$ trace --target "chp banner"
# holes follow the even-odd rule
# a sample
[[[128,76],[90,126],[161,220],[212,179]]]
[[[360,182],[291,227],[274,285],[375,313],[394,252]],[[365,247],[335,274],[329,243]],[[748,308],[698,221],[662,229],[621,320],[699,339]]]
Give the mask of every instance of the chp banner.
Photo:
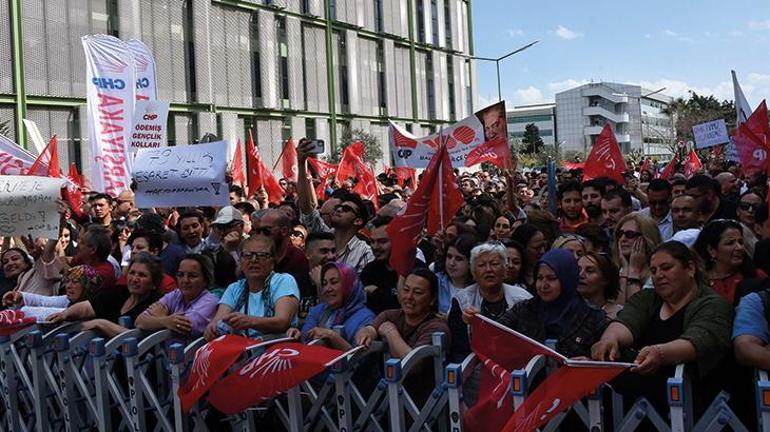
[[[167,117],[168,119],[169,102],[152,100],[140,100],[135,103],[134,123],[132,130],[130,151],[135,155],[138,149],[145,148],[155,148],[166,147]]]
[[[57,199],[61,188],[66,180],[47,177],[7,175],[9,176],[0,176],[0,236],[8,237],[15,236],[25,237],[30,235],[34,238],[58,239],[59,235],[59,218]]]
[[[696,148],[700,149],[714,146],[724,144],[729,142],[729,137],[725,121],[724,119],[720,119],[695,125],[692,128],[695,139]]]
[[[137,208],[201,206],[225,206],[229,204],[229,191],[225,181],[227,141],[218,141],[206,144],[186,145],[156,149],[140,149],[137,153],[134,163],[133,177],[137,184],[135,200]]]
[[[92,190],[107,193],[115,197],[121,192],[129,189],[131,181],[131,160],[129,151],[133,121],[133,115],[136,84],[134,58],[127,44],[119,39],[106,35],[93,35],[82,38],[87,63],[86,72],[89,136],[91,154],[89,163],[90,169],[89,177]]]
[[[22,175],[27,173],[37,158],[29,153],[4,135],[0,134],[0,175]]]
[[[394,167],[426,168],[433,156],[439,150],[441,134],[446,145],[453,168],[464,167],[468,155],[479,146],[487,142],[499,139],[507,140],[508,135],[504,101],[489,106],[437,133],[422,138],[418,138],[396,124],[389,122],[389,138],[391,154]]]
[[[154,57],[148,47],[142,41],[135,39],[130,39],[126,42],[134,59],[136,79],[136,94],[135,96],[137,101],[150,100],[157,100],[156,75],[156,67]]]

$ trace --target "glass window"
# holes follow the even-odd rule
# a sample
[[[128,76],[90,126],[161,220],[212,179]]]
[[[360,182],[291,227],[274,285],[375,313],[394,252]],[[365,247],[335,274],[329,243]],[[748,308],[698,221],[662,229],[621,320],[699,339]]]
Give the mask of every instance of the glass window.
[[[436,118],[436,110],[434,80],[434,67],[432,59],[432,56],[429,52],[426,56],[426,82],[428,110],[428,116],[431,120]]]
[[[454,68],[453,59],[451,55],[447,55],[447,74],[448,92],[449,108],[450,120],[454,121],[456,117],[455,94],[454,72]]]
[[[288,107],[289,99],[289,82],[288,59],[288,47],[286,23],[286,18],[281,16],[276,17],[279,54],[279,65],[278,69],[279,75],[279,84],[284,107]]]
[[[425,38],[424,11],[423,2],[420,0],[416,0],[417,4],[417,20],[418,38],[418,42],[425,43]]]
[[[433,45],[439,46],[438,33],[438,13],[437,0],[431,0],[431,17],[432,39]]]
[[[450,0],[444,0],[443,6],[444,8],[444,15],[445,37],[445,44],[447,48],[452,48],[452,36],[451,17],[450,6],[449,4]]]
[[[306,118],[305,121],[305,136],[309,139],[316,139],[317,135],[315,119],[311,118]]]
[[[382,0],[374,0],[374,16],[375,32],[383,32],[383,23],[382,4]]]
[[[259,29],[258,14],[252,13],[250,19],[250,37],[251,61],[253,72],[252,92],[253,92],[255,98],[261,98],[261,67],[259,47]]]
[[[335,20],[337,19],[336,10],[336,0],[329,0],[329,7],[330,15],[330,19]]]
[[[342,111],[347,113],[349,104],[348,75],[346,57],[346,45],[345,34],[341,32],[337,32],[338,40],[339,41],[337,51],[339,66],[339,76],[340,80],[339,84],[340,94],[340,102],[342,106]]]
[[[387,93],[384,59],[384,46],[383,41],[377,41],[377,75],[378,93],[380,115],[387,115],[387,107],[386,103],[387,99]]]

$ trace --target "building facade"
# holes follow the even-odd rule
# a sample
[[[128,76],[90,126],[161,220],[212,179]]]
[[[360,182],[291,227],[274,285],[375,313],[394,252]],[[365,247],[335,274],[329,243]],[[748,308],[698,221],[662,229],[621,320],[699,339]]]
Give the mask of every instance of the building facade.
[[[672,119],[662,111],[673,99],[656,91],[647,90],[639,86],[604,82],[587,84],[555,94],[557,139],[561,144],[562,151],[574,150],[589,152],[605,124],[610,124],[623,154],[638,150],[646,154],[665,155],[669,153],[668,146],[674,139],[674,133]]]
[[[288,136],[326,139],[328,152],[335,148],[343,127],[359,128],[380,137],[387,165],[387,119],[399,122],[419,136],[473,113],[477,94],[473,50],[470,0],[0,0],[0,127],[13,140],[28,147],[22,119],[34,120],[45,138],[58,134],[61,163],[65,168],[71,160],[79,164],[88,148],[85,57],[80,37],[91,34],[108,34],[124,39],[139,38],[153,51],[157,65],[158,99],[171,101],[168,136],[169,145],[192,143],[208,132],[235,143],[251,130],[267,164],[276,161]]]
[[[509,139],[521,140],[523,138],[527,125],[534,124],[538,128],[540,136],[545,145],[555,145],[557,135],[556,126],[556,105],[552,103],[547,104],[540,104],[516,106],[512,109],[506,111]]]

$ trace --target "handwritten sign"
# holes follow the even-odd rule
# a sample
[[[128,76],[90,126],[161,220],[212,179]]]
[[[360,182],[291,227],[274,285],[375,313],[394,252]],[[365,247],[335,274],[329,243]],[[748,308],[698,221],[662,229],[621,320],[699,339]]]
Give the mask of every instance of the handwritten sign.
[[[141,149],[137,152],[132,174],[137,186],[135,200],[137,208],[200,206],[224,206],[229,204],[229,192],[225,178],[227,144],[226,140],[204,144],[176,146],[157,149]]]
[[[729,138],[726,125],[724,119],[721,119],[713,121],[699,124],[693,126],[693,132],[695,139],[696,147],[700,149],[711,147],[729,142]]]
[[[58,239],[59,234],[59,217],[57,199],[64,180],[46,177],[9,175],[0,177],[0,236],[25,236],[30,235],[34,238]]]
[[[135,102],[134,121],[131,139],[131,144],[130,148],[132,153],[136,153],[138,149],[145,148],[157,148],[166,147],[167,143],[166,140],[167,122],[169,107],[169,103],[165,101],[154,101],[143,100]]]

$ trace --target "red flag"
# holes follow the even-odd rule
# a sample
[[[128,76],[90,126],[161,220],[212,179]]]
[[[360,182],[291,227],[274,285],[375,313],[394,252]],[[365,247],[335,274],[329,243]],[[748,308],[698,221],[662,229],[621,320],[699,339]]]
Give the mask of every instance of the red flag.
[[[516,411],[501,430],[505,432],[528,432],[533,431],[544,425],[555,416],[564,411],[582,398],[594,392],[598,387],[612,379],[628,368],[629,364],[614,364],[606,362],[585,362],[569,362],[563,366],[541,383]]]
[[[409,187],[413,189],[416,187],[417,182],[416,169],[407,167],[396,167],[391,169],[397,176],[398,183],[401,187],[405,187],[407,180],[409,180]]]
[[[660,173],[658,177],[665,180],[669,180],[670,178],[675,172],[676,167],[678,163],[678,157],[674,156],[671,160],[666,166]]]
[[[292,138],[290,137],[285,144],[281,155],[282,165],[282,172],[283,178],[296,182],[297,180],[297,168],[298,160],[296,148]]]
[[[358,179],[358,182],[352,190],[359,194],[363,199],[367,199],[376,203],[377,192],[376,185],[376,179],[372,170],[369,166],[365,164],[363,159],[364,153],[364,146],[362,142],[357,141],[344,149],[343,155],[337,170],[336,176],[340,183],[347,181],[351,178]]]
[[[245,181],[243,167],[243,155],[242,144],[240,139],[238,139],[237,142],[233,159],[231,166],[231,172],[233,184],[239,185],[243,187],[246,183]]]
[[[495,139],[483,143],[479,145],[470,152],[468,154],[464,163],[465,166],[468,167],[487,161],[501,168],[505,168],[510,166],[511,154],[506,139]]]
[[[257,148],[254,143],[251,131],[249,131],[249,137],[246,144],[247,150],[248,174],[248,181],[249,195],[255,194],[259,189],[264,188],[267,193],[269,202],[277,204],[284,198],[284,192],[275,176],[264,164]]]
[[[36,319],[32,317],[25,317],[25,313],[23,311],[11,310],[0,311],[0,336],[8,336],[26,327],[36,324]]]
[[[646,157],[640,168],[640,173],[646,171],[652,173],[652,164],[651,159],[648,157]]]
[[[59,165],[59,160],[57,146],[58,140],[56,135],[54,135],[29,169],[27,175],[44,176],[53,177],[57,178],[61,177],[61,171]]]
[[[70,166],[69,171],[67,176],[72,182],[76,184],[80,187],[84,187],[84,180],[82,176],[78,171],[76,164],[73,161]]]
[[[581,162],[574,162],[562,161],[561,163],[562,167],[563,167],[569,170],[574,169],[583,169],[585,164]]]
[[[316,188],[316,194],[318,199],[324,199],[326,187],[329,178],[330,178],[336,174],[338,167],[337,165],[328,163],[321,161],[316,158],[308,158],[309,166],[315,173],[316,177],[320,179],[320,183]]]
[[[208,400],[213,406],[227,415],[232,415],[262,403],[318,374],[326,369],[328,363],[345,353],[340,351],[315,345],[306,345],[299,343],[281,343],[272,346],[263,354],[255,358],[220,381],[211,389]]]
[[[442,146],[433,156],[423,174],[422,180],[414,193],[409,199],[406,205],[387,227],[387,232],[392,242],[393,249],[400,252],[391,254],[389,264],[399,275],[406,276],[414,266],[416,247],[423,233],[423,229],[430,218],[428,210],[437,211],[436,207],[444,209],[444,221],[447,225],[454,215],[450,210],[455,204],[454,189],[445,184],[451,180],[443,179],[441,167],[445,165],[452,176],[453,183],[453,172],[446,147]],[[443,195],[444,206],[439,206],[432,205],[431,200],[437,201],[436,196],[440,184],[445,188]]]
[[[625,170],[625,164],[614,134],[609,124],[605,124],[604,128],[593,146],[584,166],[584,179],[587,180],[599,177],[609,177],[616,180],[622,185],[624,182],[623,173]]]
[[[752,176],[759,171],[766,169],[767,155],[768,148],[770,144],[768,136],[770,136],[770,127],[767,120],[767,107],[766,102],[764,99],[758,107],[745,122],[740,125],[736,130],[733,137],[740,157],[743,171],[746,176]]]
[[[443,231],[450,223],[456,214],[464,204],[464,198],[457,182],[448,151],[445,151],[440,162],[440,170],[437,176],[435,185],[432,190],[427,223],[427,231],[430,236],[439,231]]]
[[[689,178],[689,177],[694,176],[696,172],[702,168],[702,165],[695,151],[696,150],[691,150],[687,158],[684,163],[684,175]]]
[[[178,394],[183,412],[188,412],[201,397],[206,393],[249,346],[259,343],[259,340],[251,339],[241,336],[227,334],[209,342],[196,351],[191,369],[187,379],[178,390]]]

